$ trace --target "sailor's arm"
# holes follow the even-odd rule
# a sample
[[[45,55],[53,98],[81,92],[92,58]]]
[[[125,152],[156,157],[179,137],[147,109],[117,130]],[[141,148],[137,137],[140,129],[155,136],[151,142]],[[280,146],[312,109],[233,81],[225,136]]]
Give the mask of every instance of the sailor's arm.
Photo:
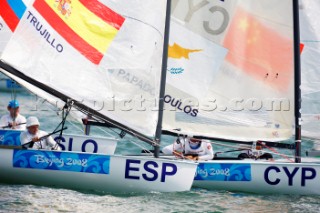
[[[24,116],[20,115],[19,115],[18,119],[19,118],[17,121],[17,124],[16,129],[19,130],[25,130],[26,128],[26,118]]]
[[[29,142],[30,142],[28,135],[27,137],[27,132],[22,132],[20,135],[20,141],[21,145],[25,144]]]
[[[205,153],[205,155],[198,156],[198,160],[212,160],[214,156],[214,152],[212,146],[210,142],[206,142]]]
[[[174,154],[174,152],[181,152],[181,154],[184,150],[184,144],[182,140],[180,139],[181,140],[176,139],[173,144],[171,144],[163,148],[162,151],[165,154]]]
[[[60,151],[61,149],[61,148],[55,140],[50,136],[46,138],[47,144],[48,146],[52,148],[52,150],[56,150]]]
[[[0,128],[10,125],[8,121],[7,120],[5,115],[3,115],[0,120]]]

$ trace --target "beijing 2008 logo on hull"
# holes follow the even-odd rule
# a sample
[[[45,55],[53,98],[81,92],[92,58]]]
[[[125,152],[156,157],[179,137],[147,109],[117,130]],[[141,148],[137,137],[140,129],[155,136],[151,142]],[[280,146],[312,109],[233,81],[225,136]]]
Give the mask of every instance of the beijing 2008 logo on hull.
[[[195,176],[195,180],[199,180],[220,181],[251,181],[252,177],[251,176],[251,165],[249,164],[233,164],[221,163],[223,164],[217,163],[200,163],[198,166],[197,171]]]

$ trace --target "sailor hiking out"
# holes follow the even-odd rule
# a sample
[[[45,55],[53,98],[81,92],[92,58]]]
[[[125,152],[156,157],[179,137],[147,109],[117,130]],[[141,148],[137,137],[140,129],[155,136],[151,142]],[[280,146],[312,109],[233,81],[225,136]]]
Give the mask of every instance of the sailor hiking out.
[[[212,160],[214,155],[214,152],[211,143],[203,140],[190,137],[184,138],[186,137],[178,137],[173,144],[167,146],[162,149],[163,153],[166,154],[173,154],[177,156],[178,157],[186,158],[194,160]]]

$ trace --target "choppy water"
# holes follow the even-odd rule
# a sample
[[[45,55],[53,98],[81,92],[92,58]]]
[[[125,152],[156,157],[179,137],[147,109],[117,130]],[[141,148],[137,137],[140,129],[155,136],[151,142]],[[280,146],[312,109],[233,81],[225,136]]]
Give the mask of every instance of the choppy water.
[[[115,195],[106,195],[88,194],[71,190],[60,189],[32,186],[0,185],[1,192],[0,199],[0,211],[3,212],[118,212],[182,212],[319,212],[319,197],[272,195],[274,196],[255,195],[225,192],[221,191],[210,191],[199,189],[193,189],[189,192],[171,193],[128,194],[123,196]]]
[[[222,191],[212,191],[196,188],[188,192],[170,193],[159,193],[125,194],[120,195],[112,194],[95,194],[86,192],[55,188],[42,187],[30,185],[10,185],[0,184],[0,212],[108,212],[184,212],[320,212],[320,196],[300,196],[278,195],[260,195]],[[19,93],[18,96],[21,106],[21,114],[26,116],[35,115],[39,117],[43,129],[49,132],[55,129],[56,125],[60,122],[60,118],[47,104],[41,104],[41,101],[36,102],[36,97],[27,93]],[[121,141],[117,148],[116,153],[139,153],[141,148],[128,141]],[[11,97],[11,93],[0,93],[0,115],[6,113],[6,106]],[[82,133],[81,125],[72,122],[68,122],[68,133]],[[105,135],[105,133],[98,129],[93,129],[93,133],[97,135]],[[162,145],[169,144],[173,138],[165,137]],[[302,145],[304,149],[308,149],[312,146],[310,142],[306,142]],[[151,148],[141,143],[137,143],[146,148]]]

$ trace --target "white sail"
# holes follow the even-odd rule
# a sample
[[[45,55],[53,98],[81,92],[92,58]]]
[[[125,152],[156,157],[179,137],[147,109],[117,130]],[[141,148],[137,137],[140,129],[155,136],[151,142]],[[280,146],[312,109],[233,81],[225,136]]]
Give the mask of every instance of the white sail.
[[[0,56],[9,41],[12,35],[20,21],[26,9],[27,5],[29,2],[29,0],[17,0],[13,1],[0,1]],[[0,75],[0,89],[4,91],[12,91],[12,89],[13,85],[16,91],[20,89],[20,87],[15,84],[13,84],[11,80],[5,76],[1,74]],[[4,70],[0,69],[1,73]]]
[[[301,69],[302,84],[301,88],[302,92],[302,136],[306,137],[319,139],[320,137],[319,133],[320,125],[320,68],[319,70],[320,64],[319,60],[320,54],[320,23],[317,21],[320,8],[320,2],[316,0],[310,0],[306,1],[300,1],[300,34],[302,46],[303,48],[301,54]]]
[[[2,16],[0,16],[0,36],[1,34],[0,39],[0,53],[2,52],[5,47],[5,46],[10,38],[10,37],[12,33],[10,29],[5,22]]]
[[[1,58],[5,62],[11,65],[24,74],[89,107],[105,116],[123,124],[135,130],[150,136],[154,136],[158,113],[155,106],[149,107],[154,104],[159,94],[159,87],[163,39],[165,1],[149,1],[142,6],[135,1],[89,1],[74,1],[61,7],[60,2],[52,0],[41,1],[35,0],[22,18],[20,24],[8,45]],[[106,11],[99,13],[95,10],[96,6],[106,7]],[[52,14],[58,19],[52,21]],[[109,18],[111,13],[113,18]]]
[[[159,115],[156,101],[159,96],[165,22],[166,12],[169,8],[166,1],[153,0],[145,1],[140,0],[136,1],[128,0],[121,1],[75,0],[70,1],[44,0],[34,0],[29,6],[1,57],[0,65],[3,69],[26,82],[59,98],[64,101],[72,104],[103,122],[108,123],[129,133],[146,142],[151,143],[155,140],[148,137],[155,134]],[[197,164],[183,160],[175,160],[160,158],[137,156],[121,156],[63,151],[33,150],[20,150],[16,147],[5,145],[0,147],[0,160],[6,163],[1,165],[0,181],[10,183],[35,184],[108,192],[143,192],[158,191],[165,192],[189,190],[192,184]],[[47,181],[33,181],[42,179]],[[12,177],[25,177],[18,179]]]
[[[0,10],[0,54],[1,54],[13,33],[19,22],[26,9],[26,5],[28,4],[30,0],[16,0],[14,1],[1,1],[0,4],[1,5]]]
[[[196,134],[198,136],[204,136],[240,140],[244,139],[251,140],[261,139],[274,140],[290,137],[294,104],[292,100],[293,92],[293,66],[292,11],[297,12],[297,1],[248,0],[238,1],[181,1],[175,1],[173,16],[179,20],[174,24],[180,24],[179,28],[173,28],[172,33],[178,30],[183,39],[175,40],[178,45],[180,41],[183,48],[178,49],[176,45],[176,50],[180,50],[181,60],[188,61],[180,64],[178,68],[169,70],[168,75],[172,73],[177,75],[171,78],[182,78],[187,83],[183,85],[173,80],[169,81],[171,88],[167,92],[167,102],[176,107],[176,112],[174,116],[169,116],[171,128],[182,128],[179,132]],[[210,160],[199,163],[193,186],[207,189],[241,191],[254,193],[291,194],[318,194],[317,175],[319,173],[318,160],[302,158],[300,163],[295,163],[290,157],[281,155],[287,159],[268,161],[270,160],[257,159],[257,155],[253,153],[252,159],[234,160],[230,158],[218,157],[224,152],[217,152],[214,160]],[[229,107],[228,102],[236,97],[236,101],[252,99],[281,98],[290,100],[291,105],[287,112],[280,110],[263,112],[267,106],[261,109],[257,108],[243,110],[236,108],[226,111],[219,107]],[[176,98],[189,98],[193,96],[201,101],[202,97],[216,98],[217,114],[199,111],[190,111],[191,103],[187,106],[177,102]],[[205,65],[196,59],[196,54],[211,52],[210,56],[219,59],[223,55],[224,47],[228,52],[219,69],[211,64],[212,76],[202,75],[207,70]],[[215,43],[208,42],[206,46],[202,44],[194,34],[195,33]],[[185,114],[185,124],[178,114],[179,110]],[[293,170],[297,175],[289,180],[287,176]],[[187,79],[186,71],[190,76],[193,72],[193,79]],[[196,94],[199,88],[203,88],[202,94]],[[182,43],[186,41],[188,36],[190,43]],[[239,101],[237,107],[243,107]],[[300,156],[296,156],[296,162],[298,162]],[[299,100],[299,93],[294,97]],[[189,119],[193,124],[186,124]],[[220,49],[213,44],[221,45]],[[208,89],[207,81],[211,82]],[[202,113],[207,116],[199,117]],[[168,100],[175,98],[173,102]],[[176,57],[177,54],[170,54]],[[183,30],[184,26],[188,30]]]
[[[171,131],[179,128],[181,133],[211,137],[241,140],[269,140],[276,141],[286,139],[292,136],[293,112],[294,108],[293,99],[293,36],[292,1],[262,0],[257,1],[245,0],[221,1],[177,1],[173,2],[172,14],[173,18],[170,39],[168,69],[168,84],[166,88],[165,106],[164,129]],[[200,58],[207,60],[206,64]]]
[[[18,25],[30,2],[30,0],[17,0],[13,1],[1,1],[0,18],[0,55],[2,53]],[[64,107],[64,103],[58,99],[32,85],[17,77],[9,73],[2,69],[0,69],[2,73],[14,80],[24,87],[41,97],[42,97],[50,103],[60,108]],[[3,84],[4,84],[2,89],[4,90],[6,89],[10,91],[12,90],[11,86],[11,80],[4,77],[2,80],[4,80]],[[7,85],[9,81],[10,85]]]

